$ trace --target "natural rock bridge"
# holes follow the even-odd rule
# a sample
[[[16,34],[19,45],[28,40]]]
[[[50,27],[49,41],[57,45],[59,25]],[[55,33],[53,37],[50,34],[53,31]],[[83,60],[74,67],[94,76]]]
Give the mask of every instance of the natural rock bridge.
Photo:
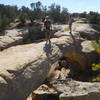
[[[63,36],[63,37],[51,39],[51,42],[49,43],[43,42],[35,44],[36,43],[31,44],[15,46],[16,47],[12,47],[1,52],[0,53],[0,100],[26,100],[26,99],[32,91],[36,89],[39,85],[40,86],[47,76],[48,73],[50,69],[51,64],[52,64],[58,60],[62,55],[65,51],[65,50],[67,46],[67,51],[72,49],[71,45],[72,43],[69,37],[65,36]]]

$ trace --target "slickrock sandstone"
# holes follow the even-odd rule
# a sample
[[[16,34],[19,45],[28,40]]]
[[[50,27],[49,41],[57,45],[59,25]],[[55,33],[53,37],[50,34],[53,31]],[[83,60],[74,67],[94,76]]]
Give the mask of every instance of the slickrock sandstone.
[[[82,82],[72,80],[68,79],[64,80],[60,80],[56,82],[53,86],[57,89],[60,94],[59,99],[62,100],[100,100],[100,83],[96,83]]]
[[[27,38],[28,36],[28,30],[22,29],[13,29],[11,30],[7,30],[5,31],[5,35],[4,36],[0,36],[0,50],[2,50],[6,48],[8,48],[12,46],[18,45],[19,44],[23,44],[23,40]]]
[[[46,78],[50,69],[51,65],[52,64],[58,60],[62,55],[65,51],[66,53],[66,47],[70,50],[72,49],[71,45],[71,41],[69,41],[69,37],[63,36],[63,37],[51,39],[51,42],[49,43],[43,42],[35,44],[36,43],[31,44],[15,46],[16,47],[12,47],[1,52],[0,53],[0,92],[0,100],[26,100],[26,99],[31,92],[35,90],[35,89],[41,85]]]

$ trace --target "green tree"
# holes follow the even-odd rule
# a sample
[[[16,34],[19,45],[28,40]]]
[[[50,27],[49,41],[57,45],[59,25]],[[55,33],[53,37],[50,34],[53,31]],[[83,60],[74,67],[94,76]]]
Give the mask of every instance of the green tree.
[[[80,13],[80,17],[85,18],[87,18],[87,12],[82,12],[84,13]]]
[[[55,23],[67,23],[68,21],[68,13],[69,15],[68,10],[67,8],[61,8],[60,5],[52,4],[51,5],[49,8],[48,14],[50,17],[54,22]],[[61,9],[62,9],[62,10],[61,11]]]
[[[68,23],[69,17],[68,9],[67,8],[63,8],[62,13],[61,11],[60,22],[65,24]]]
[[[27,14],[25,13],[21,13],[19,17],[20,20],[22,24],[26,24],[25,23],[28,18]]]
[[[18,14],[18,10],[17,6],[13,6],[0,4],[0,29],[1,31],[5,29],[6,29],[7,26],[17,18]]]
[[[54,22],[59,22],[60,21],[60,17],[61,7],[58,5],[52,4],[49,8],[49,12],[48,10],[49,15]]]
[[[32,9],[33,13],[32,12],[34,19],[41,19],[43,16],[43,7],[41,2],[39,1],[35,3],[31,3],[30,5]]]
[[[0,16],[0,31],[1,31],[5,30],[8,24],[8,19],[6,15],[2,15],[4,16]]]
[[[90,11],[87,18],[88,18],[89,22],[93,24],[100,24],[100,14],[98,12],[94,12]]]

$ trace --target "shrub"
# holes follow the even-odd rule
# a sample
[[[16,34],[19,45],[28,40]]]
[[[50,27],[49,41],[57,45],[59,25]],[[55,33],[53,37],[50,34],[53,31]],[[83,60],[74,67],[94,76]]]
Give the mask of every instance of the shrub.
[[[95,76],[97,77],[93,77],[91,81],[94,82],[100,82],[100,76]]]
[[[97,81],[96,82],[100,81],[100,63],[96,63],[98,64],[92,64],[92,69],[90,69],[94,72],[96,72],[96,76],[95,76],[90,80],[93,82]],[[95,40],[92,44],[95,49],[97,53],[100,53],[100,38],[97,43]]]
[[[94,41],[93,40],[92,45],[97,53],[100,53],[100,40],[99,38],[98,42]]]
[[[96,64],[92,64],[92,70],[95,71],[100,70],[100,63]]]
[[[20,20],[22,24],[24,24],[28,18],[27,14],[25,13],[21,13],[19,17]]]
[[[88,15],[87,17],[90,23],[95,24],[100,24],[100,14],[96,12],[92,12],[92,10]]]
[[[4,15],[2,16],[4,17],[0,16],[0,31],[1,31],[5,30],[8,24],[8,19],[6,15]]]

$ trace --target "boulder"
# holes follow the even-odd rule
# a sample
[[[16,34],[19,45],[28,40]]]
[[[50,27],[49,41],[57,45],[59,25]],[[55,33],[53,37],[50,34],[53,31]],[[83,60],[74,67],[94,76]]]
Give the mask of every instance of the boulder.
[[[31,94],[27,99],[28,100],[43,100],[47,99],[51,100],[50,95],[54,96],[57,95],[57,91],[50,87],[45,84],[42,84],[40,87],[33,92]],[[58,96],[57,96],[58,98],[60,97]],[[54,100],[56,99],[51,99]]]
[[[93,41],[86,40],[81,43],[82,48],[82,52],[87,53],[89,53],[95,51],[95,50],[92,45],[92,43]]]
[[[64,36],[63,37],[51,39],[51,43],[50,40],[47,44],[47,42],[36,43],[24,45],[21,45],[9,48],[1,52],[0,53],[0,92],[0,100],[26,100],[26,99],[29,95],[32,92],[43,83],[43,82],[46,78],[51,67],[51,63],[52,64],[58,60],[63,54],[66,51],[67,47],[69,51],[73,48],[71,47],[72,41],[68,41],[70,37]]]
[[[87,60],[87,66],[91,66],[92,64],[97,62],[98,59],[99,61],[100,56],[99,58],[99,54],[95,51],[95,49],[92,44],[93,41],[87,40],[86,40],[81,43],[82,51],[85,55]]]
[[[99,33],[98,29],[97,29],[93,27],[95,25],[88,24],[82,23],[84,24],[76,22],[72,24],[74,25],[71,27],[73,27],[73,31],[76,32],[77,32],[81,35],[79,36],[85,39],[92,40],[96,40],[98,38],[99,34]],[[100,26],[99,25],[99,27],[100,27]]]
[[[62,80],[56,81],[53,85],[56,90],[60,93],[59,100],[100,100],[100,83],[96,83],[82,82],[76,81],[69,79],[65,79],[67,80]]]
[[[2,50],[10,47],[13,46],[20,44],[22,44],[25,38],[26,39],[28,36],[28,30],[26,29],[13,29],[11,30],[7,30],[5,31],[5,35],[4,36],[0,36],[0,50]]]

